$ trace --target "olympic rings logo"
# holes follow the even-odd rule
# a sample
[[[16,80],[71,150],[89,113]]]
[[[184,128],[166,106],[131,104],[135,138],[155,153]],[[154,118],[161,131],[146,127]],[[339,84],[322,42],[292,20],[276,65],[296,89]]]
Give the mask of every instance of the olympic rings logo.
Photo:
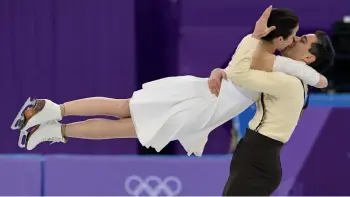
[[[134,196],[138,196],[142,194],[146,194],[150,196],[158,196],[162,193],[163,195],[170,196],[175,196],[179,194],[181,192],[182,188],[182,184],[179,178],[174,176],[170,176],[166,177],[163,181],[160,177],[156,176],[149,176],[145,179],[144,180],[140,177],[136,175],[132,175],[132,176],[127,177],[124,184],[125,189],[128,194]],[[156,186],[152,186],[155,182]],[[170,184],[175,186],[171,187]]]

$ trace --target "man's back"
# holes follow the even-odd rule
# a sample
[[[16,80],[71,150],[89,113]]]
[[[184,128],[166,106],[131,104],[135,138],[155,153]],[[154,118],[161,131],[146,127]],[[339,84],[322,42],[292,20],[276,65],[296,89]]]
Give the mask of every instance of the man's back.
[[[273,139],[283,142],[287,142],[289,139],[297,124],[303,107],[306,94],[307,88],[298,78],[281,73],[275,73],[281,75],[281,77],[287,79],[283,81],[289,81],[285,88],[289,93],[284,96],[278,97],[264,93],[262,93],[260,98],[257,102],[257,110],[255,115],[249,123],[249,129],[256,130],[260,133]]]
[[[307,86],[303,84],[301,80],[293,76],[282,73],[275,73],[280,80],[280,83],[283,83],[285,88],[285,94],[280,94],[274,95],[263,93],[261,95],[259,101],[257,101],[257,110],[254,118],[250,121],[249,126],[250,129],[254,130],[258,127],[257,131],[262,134],[279,141],[284,142],[288,141],[299,119],[306,95]],[[264,50],[260,44],[253,57],[252,62],[252,68],[256,65],[273,65],[276,60],[276,56]],[[278,84],[278,81],[274,82]]]

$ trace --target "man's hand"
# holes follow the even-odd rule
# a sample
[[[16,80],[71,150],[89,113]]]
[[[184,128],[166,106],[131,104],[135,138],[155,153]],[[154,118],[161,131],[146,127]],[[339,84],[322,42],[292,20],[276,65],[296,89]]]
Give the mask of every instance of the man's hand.
[[[252,35],[252,37],[259,39],[267,35],[271,32],[277,28],[275,26],[267,27],[267,22],[269,18],[270,14],[272,10],[272,6],[269,6],[263,13],[259,19],[256,23],[254,31]]]
[[[212,71],[210,77],[208,81],[208,85],[211,92],[211,93],[216,95],[217,96],[219,95],[221,84],[222,79],[227,79],[227,77],[226,72],[222,69],[217,68]]]

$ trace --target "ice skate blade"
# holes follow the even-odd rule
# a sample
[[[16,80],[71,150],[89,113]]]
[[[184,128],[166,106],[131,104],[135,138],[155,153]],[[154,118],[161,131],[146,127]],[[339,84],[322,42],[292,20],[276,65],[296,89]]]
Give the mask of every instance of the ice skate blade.
[[[18,141],[18,146],[21,148],[25,148],[28,140],[28,133],[30,132],[26,131],[20,131],[20,135]],[[25,141],[23,141],[23,139],[25,136]]]
[[[11,126],[11,129],[14,130],[19,130],[23,128],[26,124],[26,122],[27,122],[25,118],[24,111],[30,106],[34,106],[36,103],[36,99],[31,100],[31,98],[29,97],[24,104],[18,113]]]

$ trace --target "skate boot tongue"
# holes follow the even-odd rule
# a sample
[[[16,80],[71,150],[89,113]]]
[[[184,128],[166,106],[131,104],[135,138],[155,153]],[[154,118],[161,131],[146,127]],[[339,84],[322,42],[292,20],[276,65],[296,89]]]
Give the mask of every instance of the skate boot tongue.
[[[52,145],[52,144],[61,142],[64,143],[66,142],[64,138],[53,137],[44,139],[43,140],[42,142],[49,141],[50,142],[51,141],[50,145]]]
[[[67,143],[65,139],[62,135],[61,124],[56,121],[52,121],[45,124],[41,125],[28,136],[27,145],[26,147],[29,151],[33,149],[38,145],[43,142],[51,142],[51,144],[60,142],[65,143]]]

